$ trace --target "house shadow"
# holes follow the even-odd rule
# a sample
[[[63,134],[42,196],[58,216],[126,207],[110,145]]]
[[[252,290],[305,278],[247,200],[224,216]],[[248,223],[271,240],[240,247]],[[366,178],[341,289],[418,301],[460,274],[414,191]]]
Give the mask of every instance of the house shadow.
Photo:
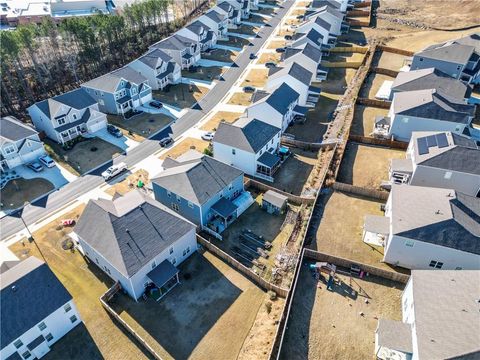
[[[359,150],[359,144],[349,141],[346,146],[346,147],[342,161],[340,165],[340,169],[337,177],[337,181],[349,184],[353,184],[354,172],[354,168],[355,160]],[[364,146],[366,145],[361,145]]]
[[[305,241],[305,246],[315,251],[318,251],[317,234],[318,229],[322,220],[325,210],[329,200],[334,192],[331,188],[324,188],[320,194],[316,205],[313,210],[309,228],[307,230]]]
[[[355,105],[353,121],[352,122],[351,130],[351,134],[358,135],[362,135],[366,134],[366,130],[365,126],[364,121],[366,114],[367,107],[363,105]],[[374,129],[370,129],[371,132]]]
[[[322,90],[322,92],[325,92],[338,95],[343,95],[348,85],[347,82],[347,68],[330,68],[327,76],[327,80],[320,83],[319,86]]]
[[[339,42],[345,42],[352,43],[354,47],[355,46],[366,46],[367,44],[367,39],[361,27],[356,26],[352,26],[347,34],[343,34],[338,38]],[[348,44],[341,44],[338,46],[348,46]]]
[[[242,290],[235,285],[200,253],[195,253],[180,266],[180,283],[158,302],[150,298],[146,301],[140,299],[138,303],[125,295],[115,296],[110,303],[117,313],[133,318],[135,323],[151,336],[158,344],[153,343],[153,347],[158,349],[159,345],[171,356],[176,359],[188,359],[197,346],[208,334],[214,325],[218,325],[220,319],[225,313],[242,294]]]

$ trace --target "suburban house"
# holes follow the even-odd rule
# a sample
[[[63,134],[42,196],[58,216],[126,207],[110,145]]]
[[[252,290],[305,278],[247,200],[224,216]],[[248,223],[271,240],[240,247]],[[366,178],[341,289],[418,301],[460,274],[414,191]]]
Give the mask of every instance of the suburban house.
[[[199,21],[207,26],[215,32],[217,39],[225,38],[228,27],[228,16],[222,12],[218,11],[213,8],[197,19]]]
[[[135,70],[148,79],[148,83],[153,90],[162,90],[166,85],[179,83],[181,79],[181,67],[173,58],[160,49],[154,49],[133,61],[128,66]]]
[[[209,27],[199,20],[195,20],[195,21],[184,27],[177,32],[178,35],[183,36],[196,42],[200,47],[201,52],[211,48],[215,45],[217,40],[217,36],[214,30]]]
[[[62,144],[85,134],[91,134],[107,127],[107,117],[100,109],[100,107],[96,99],[90,95],[83,89],[80,88],[36,103],[27,109],[34,125],[37,130],[45,133],[47,137],[61,144]]]
[[[320,16],[305,21],[301,24],[299,24],[296,30],[297,33],[303,33],[308,34],[311,30],[315,30],[316,33],[312,33],[310,37],[312,41],[318,42],[318,39],[322,38],[323,48],[328,49],[334,47],[336,43],[337,37],[333,34],[332,29],[332,25]],[[292,44],[296,47],[296,41]],[[320,36],[316,35],[317,32]]]
[[[279,167],[282,160],[278,153],[280,147],[281,129],[260,120],[254,119],[242,124],[239,120],[232,124],[224,122],[220,123],[212,141],[214,158],[222,162],[238,168],[248,175],[265,179],[272,180],[275,172]]]
[[[2,273],[1,278],[0,306],[1,316],[0,358],[8,360],[19,359],[31,359],[40,358],[50,351],[50,347],[80,323],[81,319],[70,294],[49,268],[46,263],[34,257],[30,256]]]
[[[292,40],[288,42],[289,44],[289,48],[301,48],[308,44],[309,44],[320,50],[324,51],[328,51],[332,44],[327,44],[323,41],[328,42],[328,37],[324,39],[323,35],[318,32],[313,28],[304,33],[298,32],[292,35]]]
[[[299,95],[298,103],[302,106],[309,106],[313,107],[318,100],[319,91],[315,88],[311,88],[310,84],[314,76],[314,74],[297,63],[296,62],[292,62],[282,67],[269,68],[268,78],[266,86],[267,90],[272,92],[284,83],[288,85],[292,89]]]
[[[11,116],[10,116],[0,118],[0,170],[3,171],[14,168],[21,165],[27,164],[35,160],[39,157],[45,155],[45,150],[42,141],[40,140],[38,132],[26,124]]]
[[[240,10],[235,8],[230,2],[226,1],[220,3],[215,7],[213,9],[220,13],[222,12],[227,16],[228,20],[227,24],[227,28],[236,28],[239,23],[240,25],[241,19],[241,14]]]
[[[453,189],[467,195],[480,197],[480,145],[475,141],[467,137],[450,132],[414,132],[410,141],[407,152],[406,159],[392,159],[390,169],[390,179],[392,183],[404,183],[412,185]]]
[[[383,119],[389,124],[389,135],[396,140],[409,142],[413,131],[449,131],[457,133],[462,133],[469,128],[475,113],[475,105],[468,105],[462,100],[452,98],[434,89],[421,90],[395,93],[387,118]]]
[[[316,19],[320,18],[330,24],[331,27],[330,30],[331,35],[338,36],[347,31],[348,31],[348,25],[344,21],[345,14],[341,12],[334,7],[330,5],[325,5],[314,12],[310,14],[306,15],[306,19]]]
[[[434,89],[448,95],[449,97],[460,100],[470,99],[472,91],[472,87],[457,79],[453,78],[439,70],[434,68],[425,68],[427,69],[414,70],[403,72],[399,72],[391,87],[390,96],[391,101],[393,98],[394,94],[401,92]]]
[[[421,51],[414,54],[410,69],[414,70],[430,68],[435,68],[452,77],[458,79],[474,84],[480,83],[480,33],[475,33],[462,38],[442,43],[429,46]]]
[[[317,47],[308,43],[299,48],[294,48],[288,47],[282,55],[282,60],[284,64],[295,62],[315,75],[315,81],[322,81],[326,79],[328,73],[328,69],[320,65],[322,57],[322,51]]]
[[[219,5],[225,2],[226,2],[235,8],[236,12],[237,10],[241,19],[246,19],[249,17],[250,11],[250,5],[249,0],[218,0],[217,4]]]
[[[125,115],[134,111],[142,105],[147,103],[152,100],[152,89],[147,78],[128,66],[126,66],[87,82],[81,85],[86,92],[98,102],[100,111],[111,114]]]
[[[379,319],[375,335],[375,358],[383,360],[394,359],[477,359],[480,355],[480,338],[478,330],[478,300],[480,296],[480,271],[458,270],[439,271],[413,270],[406,286],[402,294],[402,321]]]
[[[241,15],[242,19],[247,19],[250,17],[251,5],[251,0],[236,0],[239,1],[241,4]]]
[[[182,69],[187,69],[191,67],[191,66],[195,66],[200,59],[200,46],[198,42],[177,33],[173,35],[150,46],[150,49],[160,49],[166,53],[174,59],[176,63],[180,64]]]
[[[144,294],[147,288],[155,287],[159,290],[152,292],[157,300],[163,296],[179,282],[177,265],[181,263],[195,251],[197,246],[195,230],[196,226],[142,192],[134,190],[123,196],[116,197],[112,200],[101,199],[89,201],[74,229],[75,235],[81,248],[81,252],[110,277],[121,285],[122,289],[136,300]]]
[[[349,0],[315,0],[307,7],[308,11],[317,11],[322,8],[326,6],[330,6],[337,10],[338,11],[342,12],[346,12],[349,4]]]
[[[385,209],[385,216],[367,215],[365,219],[363,238],[364,242],[384,246],[384,262],[409,269],[480,269],[480,198],[471,196],[449,189],[393,184]]]
[[[283,83],[271,93],[259,92],[252,97],[253,104],[248,107],[245,112],[247,118],[252,119],[257,119],[277,128],[283,133],[291,123],[296,113],[302,113],[306,108],[299,106],[298,105],[300,95],[286,83]]]
[[[192,150],[176,159],[167,158],[163,165],[165,170],[159,173],[152,181],[154,195],[157,200],[204,229],[209,229],[219,234],[241,215],[254,201],[249,192],[244,191],[243,176],[243,171],[215,159]]]

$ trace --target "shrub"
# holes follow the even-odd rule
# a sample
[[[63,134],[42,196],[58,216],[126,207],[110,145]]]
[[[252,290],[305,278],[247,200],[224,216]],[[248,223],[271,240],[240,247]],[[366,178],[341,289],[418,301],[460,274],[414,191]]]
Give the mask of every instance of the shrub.
[[[271,301],[272,299],[272,301],[276,299],[277,298],[277,294],[274,291],[270,290],[269,292],[268,290],[268,294]]]
[[[272,303],[270,302],[266,302],[265,305],[266,310],[269,315],[272,309]]]
[[[209,156],[213,156],[213,151],[211,149],[207,148],[205,148],[203,152],[204,154]]]

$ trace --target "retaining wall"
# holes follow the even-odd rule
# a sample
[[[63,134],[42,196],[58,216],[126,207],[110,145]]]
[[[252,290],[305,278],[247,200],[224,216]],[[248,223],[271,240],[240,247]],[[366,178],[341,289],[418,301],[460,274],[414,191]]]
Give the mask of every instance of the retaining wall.
[[[395,48],[382,45],[379,45],[377,48],[378,50],[391,53],[407,56],[413,56],[415,52],[402,49]]]
[[[333,189],[344,192],[348,193],[378,200],[386,201],[388,199],[389,193],[385,191],[379,191],[379,190],[360,187],[336,181],[333,185]]]
[[[336,47],[329,50],[329,52],[334,53],[346,53],[344,52],[350,53],[348,52],[357,53],[361,53],[365,54],[368,50],[368,47],[353,46],[351,47]]]
[[[379,139],[371,137],[367,137],[359,135],[355,135],[351,134],[349,136],[349,140],[352,141],[364,144],[373,145],[383,146],[396,149],[407,150],[408,146],[408,143],[399,141],[384,139]]]
[[[374,67],[370,70],[373,72],[379,74],[386,75],[391,77],[396,78],[399,72],[394,70],[377,67]]]
[[[380,108],[385,109],[389,109],[391,105],[391,101],[378,100],[366,98],[357,98],[356,104],[363,105],[367,106]]]

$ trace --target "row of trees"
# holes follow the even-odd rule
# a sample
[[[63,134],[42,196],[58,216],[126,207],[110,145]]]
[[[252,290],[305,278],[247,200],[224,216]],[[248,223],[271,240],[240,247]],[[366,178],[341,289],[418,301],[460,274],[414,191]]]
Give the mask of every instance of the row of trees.
[[[2,115],[14,115],[20,118],[26,118],[26,108],[35,102],[76,88],[82,83],[126,64],[146,51],[149,45],[162,39],[185,24],[206,2],[199,0],[145,0],[124,7],[120,15],[111,15],[99,14],[87,17],[74,17],[66,19],[57,25],[47,17],[40,25],[32,24],[20,26],[14,30],[0,32],[1,110]]]

